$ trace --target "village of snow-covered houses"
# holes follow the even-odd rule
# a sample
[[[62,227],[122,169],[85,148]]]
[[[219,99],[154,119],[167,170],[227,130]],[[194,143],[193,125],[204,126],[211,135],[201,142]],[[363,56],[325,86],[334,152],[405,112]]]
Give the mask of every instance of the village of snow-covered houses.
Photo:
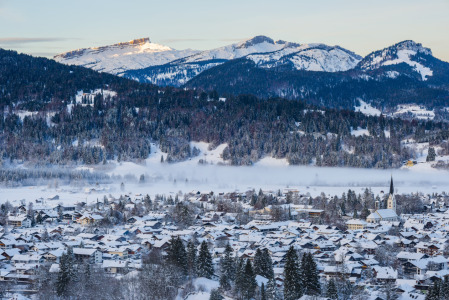
[[[80,299],[280,299],[431,299],[432,295],[444,295],[449,287],[449,244],[447,234],[449,218],[447,207],[449,196],[444,193],[396,195],[392,177],[390,187],[376,195],[369,189],[358,195],[351,189],[339,196],[321,195],[314,198],[295,189],[222,193],[193,191],[185,194],[151,196],[140,194],[105,197],[92,204],[81,202],[71,205],[58,201],[58,196],[15,206],[8,202],[1,204],[1,216],[6,225],[1,228],[0,247],[0,294],[23,298],[51,299],[56,296],[75,295]]]

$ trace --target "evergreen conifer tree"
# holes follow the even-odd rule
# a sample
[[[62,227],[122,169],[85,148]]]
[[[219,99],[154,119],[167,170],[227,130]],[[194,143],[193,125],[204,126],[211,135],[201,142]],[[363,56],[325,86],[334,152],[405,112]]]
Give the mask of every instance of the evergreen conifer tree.
[[[265,292],[267,299],[276,299],[276,295],[278,290],[277,289],[276,283],[274,279],[270,279],[268,282]]]
[[[440,281],[435,279],[434,284],[429,290],[425,298],[425,300],[440,300],[440,291],[441,293]]]
[[[67,297],[69,293],[70,284],[72,283],[73,279],[73,262],[71,253],[69,247],[69,250],[61,256],[60,261],[60,270],[59,270],[56,282],[56,292],[59,297]]]
[[[235,285],[235,289],[237,293],[240,293],[244,284],[244,269],[245,265],[244,264],[244,260],[241,258],[237,260],[235,272],[235,281],[234,279]]]
[[[187,257],[187,269],[189,274],[191,275],[195,275],[196,273],[197,254],[197,250],[193,241],[191,240],[190,240],[187,245],[186,255]]]
[[[449,298],[449,279],[446,275],[444,278],[444,280],[441,285],[440,294],[444,297]]]
[[[221,294],[219,290],[217,289],[212,289],[211,292],[209,299],[210,300],[223,300],[224,298]]]
[[[263,276],[268,279],[270,279],[274,277],[274,275],[271,257],[267,249],[262,250],[258,249],[257,250],[254,259],[254,270],[255,274]]]
[[[428,152],[428,156],[427,154],[426,160],[427,162],[431,161],[435,161],[436,155],[435,148],[431,147],[429,147]]]
[[[248,259],[246,262],[244,269],[243,277],[242,290],[241,292],[244,299],[248,299],[248,300],[253,298],[255,294],[257,286],[257,283],[255,278],[256,276],[253,270],[253,268],[250,260]]]
[[[228,280],[232,281],[235,279],[236,267],[236,263],[234,257],[232,256],[233,252],[233,250],[229,243],[226,246],[225,250],[221,259],[220,260],[220,270],[222,275],[224,274],[228,279]]]
[[[301,297],[303,293],[302,286],[302,281],[300,275],[300,271],[298,261],[298,256],[295,249],[291,246],[288,251],[286,255],[286,260],[284,268],[284,300],[295,300]]]
[[[326,293],[326,297],[330,299],[338,299],[338,293],[336,285],[334,279],[331,279],[328,284]]]
[[[262,300],[267,300],[265,289],[264,283],[262,282],[260,294],[261,295],[260,298]]]
[[[263,271],[262,276],[266,277],[266,278],[270,279],[274,278],[274,273],[272,260],[269,252],[268,249],[264,249],[262,252],[263,260]]]
[[[253,261],[254,265],[254,273],[260,275],[262,275],[263,271],[262,272],[263,266],[263,261],[262,252],[259,247],[256,251]]]
[[[301,271],[301,276],[303,280],[303,285],[305,295],[318,295],[321,293],[321,289],[317,267],[315,262],[311,253],[305,253],[302,258]]]
[[[225,273],[222,273],[219,280],[220,288],[225,291],[226,291],[230,290],[231,286],[229,278],[227,277]]]
[[[212,263],[212,258],[207,245],[206,241],[203,241],[201,244],[200,250],[197,261],[197,273],[199,277],[212,278],[214,271]]]
[[[178,268],[183,271],[181,272],[187,273],[187,254],[184,246],[182,241],[179,236],[177,237],[172,237],[171,242],[168,248],[167,249],[167,254],[166,258],[168,263]]]

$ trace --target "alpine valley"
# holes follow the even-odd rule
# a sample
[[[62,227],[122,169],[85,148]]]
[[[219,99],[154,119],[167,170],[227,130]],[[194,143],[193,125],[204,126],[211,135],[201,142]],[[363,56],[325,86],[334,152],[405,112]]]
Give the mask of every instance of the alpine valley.
[[[176,162],[197,159],[200,164],[253,165],[265,159],[274,159],[291,165],[340,166],[371,168],[400,168],[408,161],[425,160],[430,152],[434,168],[447,168],[449,153],[449,64],[433,57],[430,49],[412,41],[405,41],[363,57],[340,47],[321,44],[303,44],[274,40],[263,35],[242,42],[207,51],[179,50],[153,43],[147,38],[101,47],[75,50],[55,56],[53,60],[29,56],[12,51],[0,50],[0,102],[4,118],[0,120],[0,151],[3,165],[31,164],[86,165],[106,164],[111,161],[144,161],[157,154],[161,162]],[[14,169],[14,176],[27,176]],[[214,159],[204,157],[209,151]],[[12,175],[5,171],[4,179]]]

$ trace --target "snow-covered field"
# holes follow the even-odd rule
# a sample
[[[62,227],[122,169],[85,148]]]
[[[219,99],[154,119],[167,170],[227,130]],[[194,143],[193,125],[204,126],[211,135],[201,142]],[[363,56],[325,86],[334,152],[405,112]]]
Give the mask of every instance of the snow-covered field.
[[[435,116],[435,112],[433,110],[429,110],[422,106],[414,104],[402,104],[397,106],[396,111],[391,116],[398,117],[402,115],[407,115],[407,114],[412,116],[415,118],[425,120],[433,120]]]
[[[202,191],[227,192],[238,191],[242,192],[252,189],[265,191],[292,188],[298,189],[301,194],[319,195],[323,192],[330,195],[340,195],[350,188],[361,193],[366,187],[371,188],[375,194],[388,190],[390,175],[394,177],[396,192],[401,193],[423,192],[427,193],[449,191],[449,172],[431,168],[429,163],[422,163],[410,168],[390,170],[339,168],[331,168],[307,166],[288,166],[286,160],[266,157],[253,166],[243,166],[237,167],[223,164],[220,154],[227,145],[220,145],[216,149],[208,150],[208,143],[192,143],[201,151],[200,155],[187,161],[170,164],[160,162],[160,156],[167,156],[157,148],[144,163],[139,164],[128,162],[112,163],[103,171],[111,175],[120,175],[122,179],[109,184],[102,184],[78,187],[74,186],[31,186],[16,188],[0,188],[1,203],[8,200],[14,203],[19,203],[23,198],[25,203],[42,197],[47,203],[52,202],[56,204],[61,202],[73,204],[82,201],[91,203],[110,195],[117,197],[123,194],[134,196],[142,194],[173,194],[181,192]],[[58,200],[45,200],[56,195],[60,196]],[[141,175],[145,177],[145,182],[138,182]],[[206,160],[207,164],[199,164],[200,159]],[[125,188],[121,189],[121,182],[124,182]],[[81,167],[93,170],[97,168]]]
[[[372,105],[363,101],[364,100],[359,99],[360,105],[355,107],[355,111],[360,112],[366,115],[379,116],[381,113],[382,112],[378,109],[372,106],[370,106]]]

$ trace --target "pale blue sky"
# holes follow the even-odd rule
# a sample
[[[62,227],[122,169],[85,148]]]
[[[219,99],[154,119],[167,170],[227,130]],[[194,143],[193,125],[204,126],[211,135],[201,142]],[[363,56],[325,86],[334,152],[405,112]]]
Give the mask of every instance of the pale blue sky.
[[[105,45],[148,36],[152,41],[178,49],[190,48],[197,49],[209,49],[225,45],[257,35],[266,35],[276,40],[280,39],[302,43],[320,42],[332,45],[339,45],[362,55],[385,47],[406,39],[412,39],[431,49],[436,57],[449,62],[449,0],[316,0],[312,1],[290,0],[238,0],[161,0],[157,1],[147,0],[78,0],[74,1],[56,0],[0,0],[0,47],[41,56],[51,56],[58,53],[79,48]]]

